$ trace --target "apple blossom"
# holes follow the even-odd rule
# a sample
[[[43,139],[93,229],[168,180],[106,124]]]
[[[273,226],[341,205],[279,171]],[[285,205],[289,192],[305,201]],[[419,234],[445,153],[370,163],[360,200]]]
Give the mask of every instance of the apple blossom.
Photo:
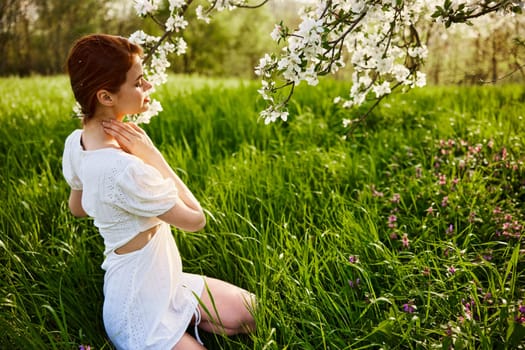
[[[375,101],[371,108],[399,87],[411,88],[424,86],[427,80],[420,68],[428,54],[427,49],[418,31],[421,23],[440,22],[447,28],[456,23],[469,23],[474,19],[492,13],[508,14],[521,13],[524,6],[524,1],[510,0],[489,1],[484,0],[318,0],[303,6],[299,11],[300,23],[295,30],[287,28],[282,22],[276,25],[270,35],[274,41],[286,43],[279,55],[265,55],[255,68],[255,73],[262,79],[259,92],[269,106],[259,114],[266,123],[282,120],[286,121],[289,115],[286,106],[292,95],[295,87],[303,81],[310,85],[317,85],[321,75],[334,74],[348,64],[352,72],[351,85],[348,96],[335,98],[333,102],[345,108],[359,106],[369,101]],[[166,71],[169,67],[168,54],[175,53],[180,56],[186,52],[186,44],[182,37],[182,32],[187,29],[188,23],[184,16],[194,0],[168,0],[169,16],[163,19],[157,18],[159,11],[166,5],[164,0],[134,0],[134,8],[138,16],[151,16],[165,32],[161,37],[149,35],[140,30],[131,35],[129,39],[145,48],[146,56],[144,63],[147,76],[154,86],[166,82]],[[254,8],[264,5],[269,0],[207,0],[196,6],[195,12],[198,19],[209,23],[214,12],[242,8]],[[147,115],[138,117],[137,121],[147,122],[161,107],[155,103],[156,108],[151,108]],[[367,113],[354,120],[345,118],[344,126],[355,127],[357,121],[366,117]]]

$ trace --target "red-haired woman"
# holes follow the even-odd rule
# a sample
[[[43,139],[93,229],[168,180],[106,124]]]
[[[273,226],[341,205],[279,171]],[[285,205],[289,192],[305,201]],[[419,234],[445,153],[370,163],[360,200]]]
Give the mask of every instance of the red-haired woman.
[[[105,242],[105,259],[101,267],[105,270],[103,318],[107,334],[117,349],[204,349],[196,331],[197,326],[209,332],[218,332],[229,335],[254,331],[255,324],[252,312],[255,305],[254,295],[240,288],[220,280],[183,272],[179,253],[169,225],[188,231],[198,231],[206,225],[202,208],[192,193],[171,168],[143,130],[134,124],[123,121],[126,115],[141,113],[148,109],[150,84],[145,80],[141,61],[142,49],[122,37],[107,35],[88,35],[78,40],[71,49],[67,61],[67,68],[74,96],[83,110],[83,127],[72,132],[66,140],[63,157],[63,174],[71,189],[68,207],[75,216],[91,216]],[[186,332],[190,324],[195,324],[195,338]]]

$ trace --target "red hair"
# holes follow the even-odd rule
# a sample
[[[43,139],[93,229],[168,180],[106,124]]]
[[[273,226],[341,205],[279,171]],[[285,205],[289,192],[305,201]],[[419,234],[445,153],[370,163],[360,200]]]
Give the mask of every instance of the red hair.
[[[143,52],[142,48],[123,37],[104,34],[92,34],[80,38],[74,44],[69,53],[67,60],[67,71],[69,75],[71,85],[75,98],[82,108],[82,112],[85,118],[92,117],[97,106],[97,91],[104,89],[112,93],[117,93],[122,85],[126,80],[126,76],[134,61],[135,55],[141,56]]]

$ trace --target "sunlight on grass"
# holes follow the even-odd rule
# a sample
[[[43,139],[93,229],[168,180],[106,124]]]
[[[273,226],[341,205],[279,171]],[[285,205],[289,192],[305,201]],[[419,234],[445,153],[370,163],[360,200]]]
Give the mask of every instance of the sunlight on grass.
[[[326,79],[318,89],[300,86],[292,104],[290,122],[265,126],[257,117],[263,105],[256,92],[259,87],[256,82],[175,76],[156,93],[165,110],[144,128],[201,201],[208,215],[208,227],[197,233],[174,232],[187,270],[227,280],[255,292],[259,300],[257,315],[258,330],[252,337],[225,338],[204,333],[203,337],[209,349],[286,349],[445,348],[492,349],[504,344],[511,349],[525,346],[524,261],[524,142],[525,88],[520,86],[482,87],[431,87],[388,98],[352,135],[346,136],[341,121],[347,112],[334,108],[329,97],[343,93],[348,87]],[[102,324],[103,243],[88,219],[74,219],[67,210],[68,189],[60,171],[64,137],[81,124],[70,116],[73,102],[66,77],[0,78],[0,113],[1,215],[0,238],[0,349],[71,348],[111,349]]]

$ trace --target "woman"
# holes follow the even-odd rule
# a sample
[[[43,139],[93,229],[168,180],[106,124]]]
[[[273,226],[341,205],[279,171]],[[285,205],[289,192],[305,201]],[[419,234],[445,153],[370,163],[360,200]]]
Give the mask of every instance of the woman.
[[[72,214],[78,217],[91,216],[105,242],[103,318],[108,336],[117,349],[204,349],[198,337],[197,326],[209,332],[218,332],[229,335],[254,331],[255,325],[252,313],[255,302],[252,294],[240,288],[220,280],[183,272],[179,253],[169,225],[188,231],[198,231],[206,225],[202,208],[192,193],[171,168],[143,130],[132,123],[123,122],[126,115],[144,112],[148,109],[150,84],[145,80],[141,59],[142,51],[140,47],[121,37],[108,35],[88,35],[78,40],[71,49],[67,61],[67,68],[73,93],[82,110],[83,128],[72,132],[66,140],[63,158],[63,174],[71,189],[69,204]],[[190,323],[195,325],[195,338],[186,332]]]

